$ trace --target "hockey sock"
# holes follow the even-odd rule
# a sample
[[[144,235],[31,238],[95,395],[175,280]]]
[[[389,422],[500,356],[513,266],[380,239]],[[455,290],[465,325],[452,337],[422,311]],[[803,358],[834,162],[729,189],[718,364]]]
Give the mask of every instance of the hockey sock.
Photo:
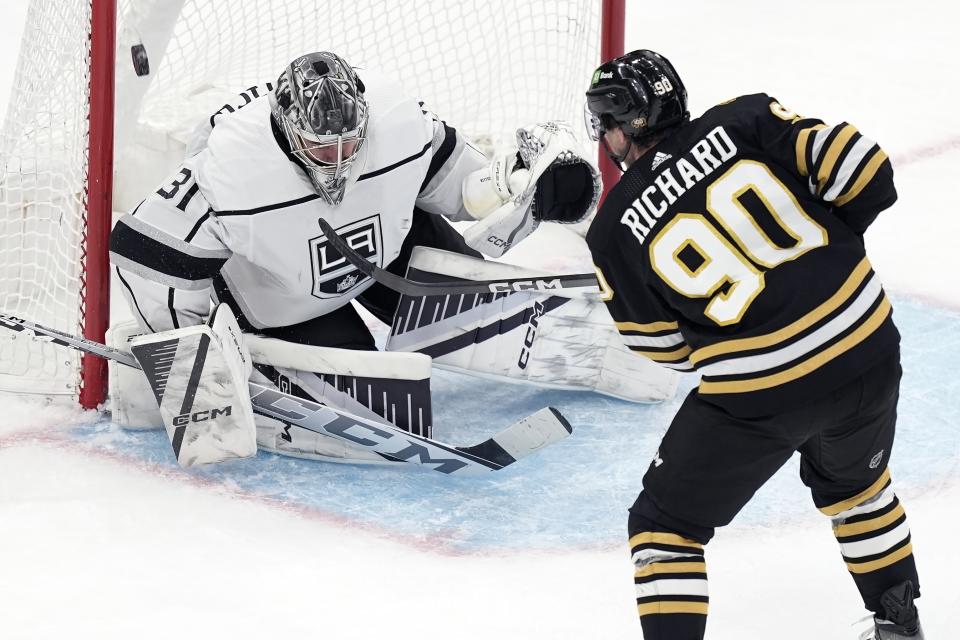
[[[889,470],[885,470],[878,480],[864,491],[846,500],[821,508],[822,512],[831,517],[833,529],[841,548],[842,555],[868,609],[882,616],[881,595],[889,588],[908,580],[913,584],[915,594],[919,597],[919,582],[912,550],[910,531],[904,510],[892,488]]]
[[[676,533],[632,513],[630,520],[630,540],[631,556],[635,569],[634,577],[637,607],[645,640],[701,640],[704,636],[708,606],[707,574],[702,544]]]

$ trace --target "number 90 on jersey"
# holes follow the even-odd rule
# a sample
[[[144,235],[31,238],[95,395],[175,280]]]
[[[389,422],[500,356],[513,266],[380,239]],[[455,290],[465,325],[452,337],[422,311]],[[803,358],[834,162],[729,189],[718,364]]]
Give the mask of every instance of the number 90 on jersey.
[[[707,187],[706,207],[716,224],[701,213],[682,213],[675,216],[657,235],[649,246],[652,268],[666,284],[682,295],[692,298],[711,298],[703,313],[720,326],[738,323],[764,286],[764,272],[827,243],[827,232],[805,212],[795,197],[764,163],[742,159]],[[778,246],[764,231],[739,199],[751,189],[763,204],[774,221],[794,241],[790,247]],[[694,269],[680,255],[692,251],[699,255],[700,262]],[[737,244],[731,243],[717,228],[718,223]]]

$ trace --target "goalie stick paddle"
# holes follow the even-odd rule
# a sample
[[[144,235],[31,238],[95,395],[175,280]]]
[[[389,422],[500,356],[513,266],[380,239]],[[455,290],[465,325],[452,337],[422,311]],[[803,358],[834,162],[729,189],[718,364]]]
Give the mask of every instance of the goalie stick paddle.
[[[387,460],[420,465],[448,475],[477,475],[503,468],[530,454],[570,435],[573,429],[560,412],[551,407],[544,408],[514,423],[499,433],[476,445],[459,447],[406,432],[392,425],[365,418],[249,381],[249,389],[254,412],[318,433],[344,440],[376,452]],[[0,312],[0,325],[15,332],[22,332],[37,339],[76,349],[138,369],[139,365],[132,355],[100,343],[53,329]]]
[[[472,280],[460,279],[438,282],[419,282],[396,275],[370,262],[350,247],[346,241],[338,235],[326,220],[319,218],[319,224],[328,241],[344,258],[365,274],[384,286],[405,295],[419,297],[423,296],[453,294],[505,293],[524,291],[542,291],[564,296],[595,296],[599,291],[599,284],[596,275],[592,273],[509,278],[494,280]]]

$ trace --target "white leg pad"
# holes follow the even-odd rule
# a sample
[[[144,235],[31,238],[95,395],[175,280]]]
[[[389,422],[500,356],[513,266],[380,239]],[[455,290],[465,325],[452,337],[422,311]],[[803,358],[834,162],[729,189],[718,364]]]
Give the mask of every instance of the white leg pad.
[[[263,338],[252,341],[259,358],[272,360],[271,369],[263,368],[269,376],[258,370],[254,371],[251,380],[260,384],[275,386],[285,392],[307,397],[315,401],[367,419],[388,423],[418,435],[430,437],[432,432],[432,411],[430,393],[430,358],[421,354],[371,352],[301,346],[270,339]],[[374,452],[351,443],[258,415],[256,419],[258,444],[261,449],[284,455],[327,461],[366,464],[395,464]],[[311,366],[310,370],[290,369],[289,365]]]
[[[112,422],[128,429],[144,430],[163,428],[163,423],[155,397],[148,381],[141,371],[118,363],[113,360],[108,360],[109,377],[109,388],[108,395]],[[108,346],[130,353],[129,340],[144,333],[137,321],[129,320],[112,326],[107,332],[106,339]]]
[[[585,297],[571,298],[542,293],[522,293],[503,294],[430,296],[425,298],[402,297],[386,348],[393,351],[420,352],[431,356],[435,365],[478,375],[554,388],[591,390],[635,402],[657,402],[673,397],[680,375],[631,352],[623,343],[605,306],[600,300]],[[545,274],[504,263],[493,263],[463,255],[417,246],[412,255],[408,277],[429,279],[432,273],[441,278],[487,279],[507,277],[541,276]]]
[[[351,350],[303,345],[245,333],[244,340],[253,362],[275,368],[282,375],[281,390],[302,392],[312,399],[366,418],[388,422],[428,438],[431,434],[430,377],[432,360],[426,355],[415,353],[390,353]],[[325,461],[361,464],[394,464],[374,453],[339,439],[322,435],[260,415],[254,415],[257,443],[260,449],[284,455]],[[111,401],[114,422],[128,428],[161,428],[164,423],[153,392],[143,373],[121,366],[111,371]],[[129,351],[129,337],[140,334],[139,324],[133,322],[111,328],[112,345]],[[357,379],[359,385],[342,391],[324,380],[330,377]],[[271,386],[273,381],[254,369],[249,380]],[[376,403],[369,397],[376,396]]]
[[[345,440],[320,434],[294,425],[289,425],[275,419],[260,415],[255,415],[258,447],[263,450],[286,456],[331,462],[361,464],[385,464],[390,462],[369,449],[358,447]],[[254,371],[250,380],[266,385],[272,385],[272,381],[265,377],[259,371]],[[301,383],[294,370],[282,370],[287,378],[295,383]],[[327,399],[320,399],[325,404],[336,407]]]

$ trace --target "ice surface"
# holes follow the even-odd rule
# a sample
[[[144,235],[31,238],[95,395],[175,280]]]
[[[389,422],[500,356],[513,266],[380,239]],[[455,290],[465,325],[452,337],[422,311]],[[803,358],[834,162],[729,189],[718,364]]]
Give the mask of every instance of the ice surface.
[[[640,489],[642,477],[671,418],[694,380],[688,379],[675,400],[657,405],[638,405],[592,393],[577,393],[512,386],[449,372],[438,372],[433,379],[436,437],[452,444],[473,444],[542,406],[555,406],[574,424],[574,436],[506,469],[480,478],[452,478],[416,467],[393,468],[324,464],[262,453],[254,460],[190,471],[211,485],[234,488],[268,500],[332,514],[347,522],[388,533],[392,539],[419,544],[428,543],[451,553],[586,548],[616,548],[622,545],[625,511]],[[960,456],[960,406],[951,400],[960,392],[960,380],[948,375],[952,355],[960,351],[960,315],[906,299],[894,299],[898,321],[907,333],[903,349],[904,378],[902,408],[892,468],[898,491],[907,498],[952,481]],[[177,470],[164,432],[130,432],[104,421],[72,428],[68,436],[80,447],[121,455],[131,460]],[[788,526],[813,509],[799,478],[795,459],[779,472],[737,518],[737,524],[752,526]],[[954,336],[953,344],[944,344],[941,336]]]
[[[317,464],[261,454],[255,460],[187,473],[176,467],[163,434],[126,432],[69,408],[0,399],[0,638],[344,638],[556,640],[612,640],[638,637],[625,539],[625,511],[678,401],[644,408],[591,394],[534,390],[439,372],[434,383],[437,437],[469,445],[545,404],[559,407],[574,425],[574,436],[489,477],[457,480],[434,473]],[[742,92],[766,91],[805,115],[850,122],[883,144],[895,162],[900,201],[880,218],[866,237],[872,261],[890,291],[903,341],[904,381],[892,474],[910,517],[924,592],[920,605],[929,638],[952,638],[960,603],[955,533],[960,521],[960,392],[956,363],[960,358],[960,253],[955,246],[960,230],[955,193],[960,147],[960,123],[952,109],[959,99],[960,46],[953,32],[960,10],[944,0],[906,6],[893,0],[772,4],[738,0],[714,4],[700,0],[671,5],[628,2],[627,46],[660,49],[678,66],[687,84],[694,113]],[[855,639],[860,606],[825,520],[811,507],[792,460],[777,474],[708,549],[711,591],[710,639]],[[518,260],[556,270],[590,266],[567,232],[545,231],[523,244]],[[7,91],[26,0],[6,0],[0,33],[0,106]]]

